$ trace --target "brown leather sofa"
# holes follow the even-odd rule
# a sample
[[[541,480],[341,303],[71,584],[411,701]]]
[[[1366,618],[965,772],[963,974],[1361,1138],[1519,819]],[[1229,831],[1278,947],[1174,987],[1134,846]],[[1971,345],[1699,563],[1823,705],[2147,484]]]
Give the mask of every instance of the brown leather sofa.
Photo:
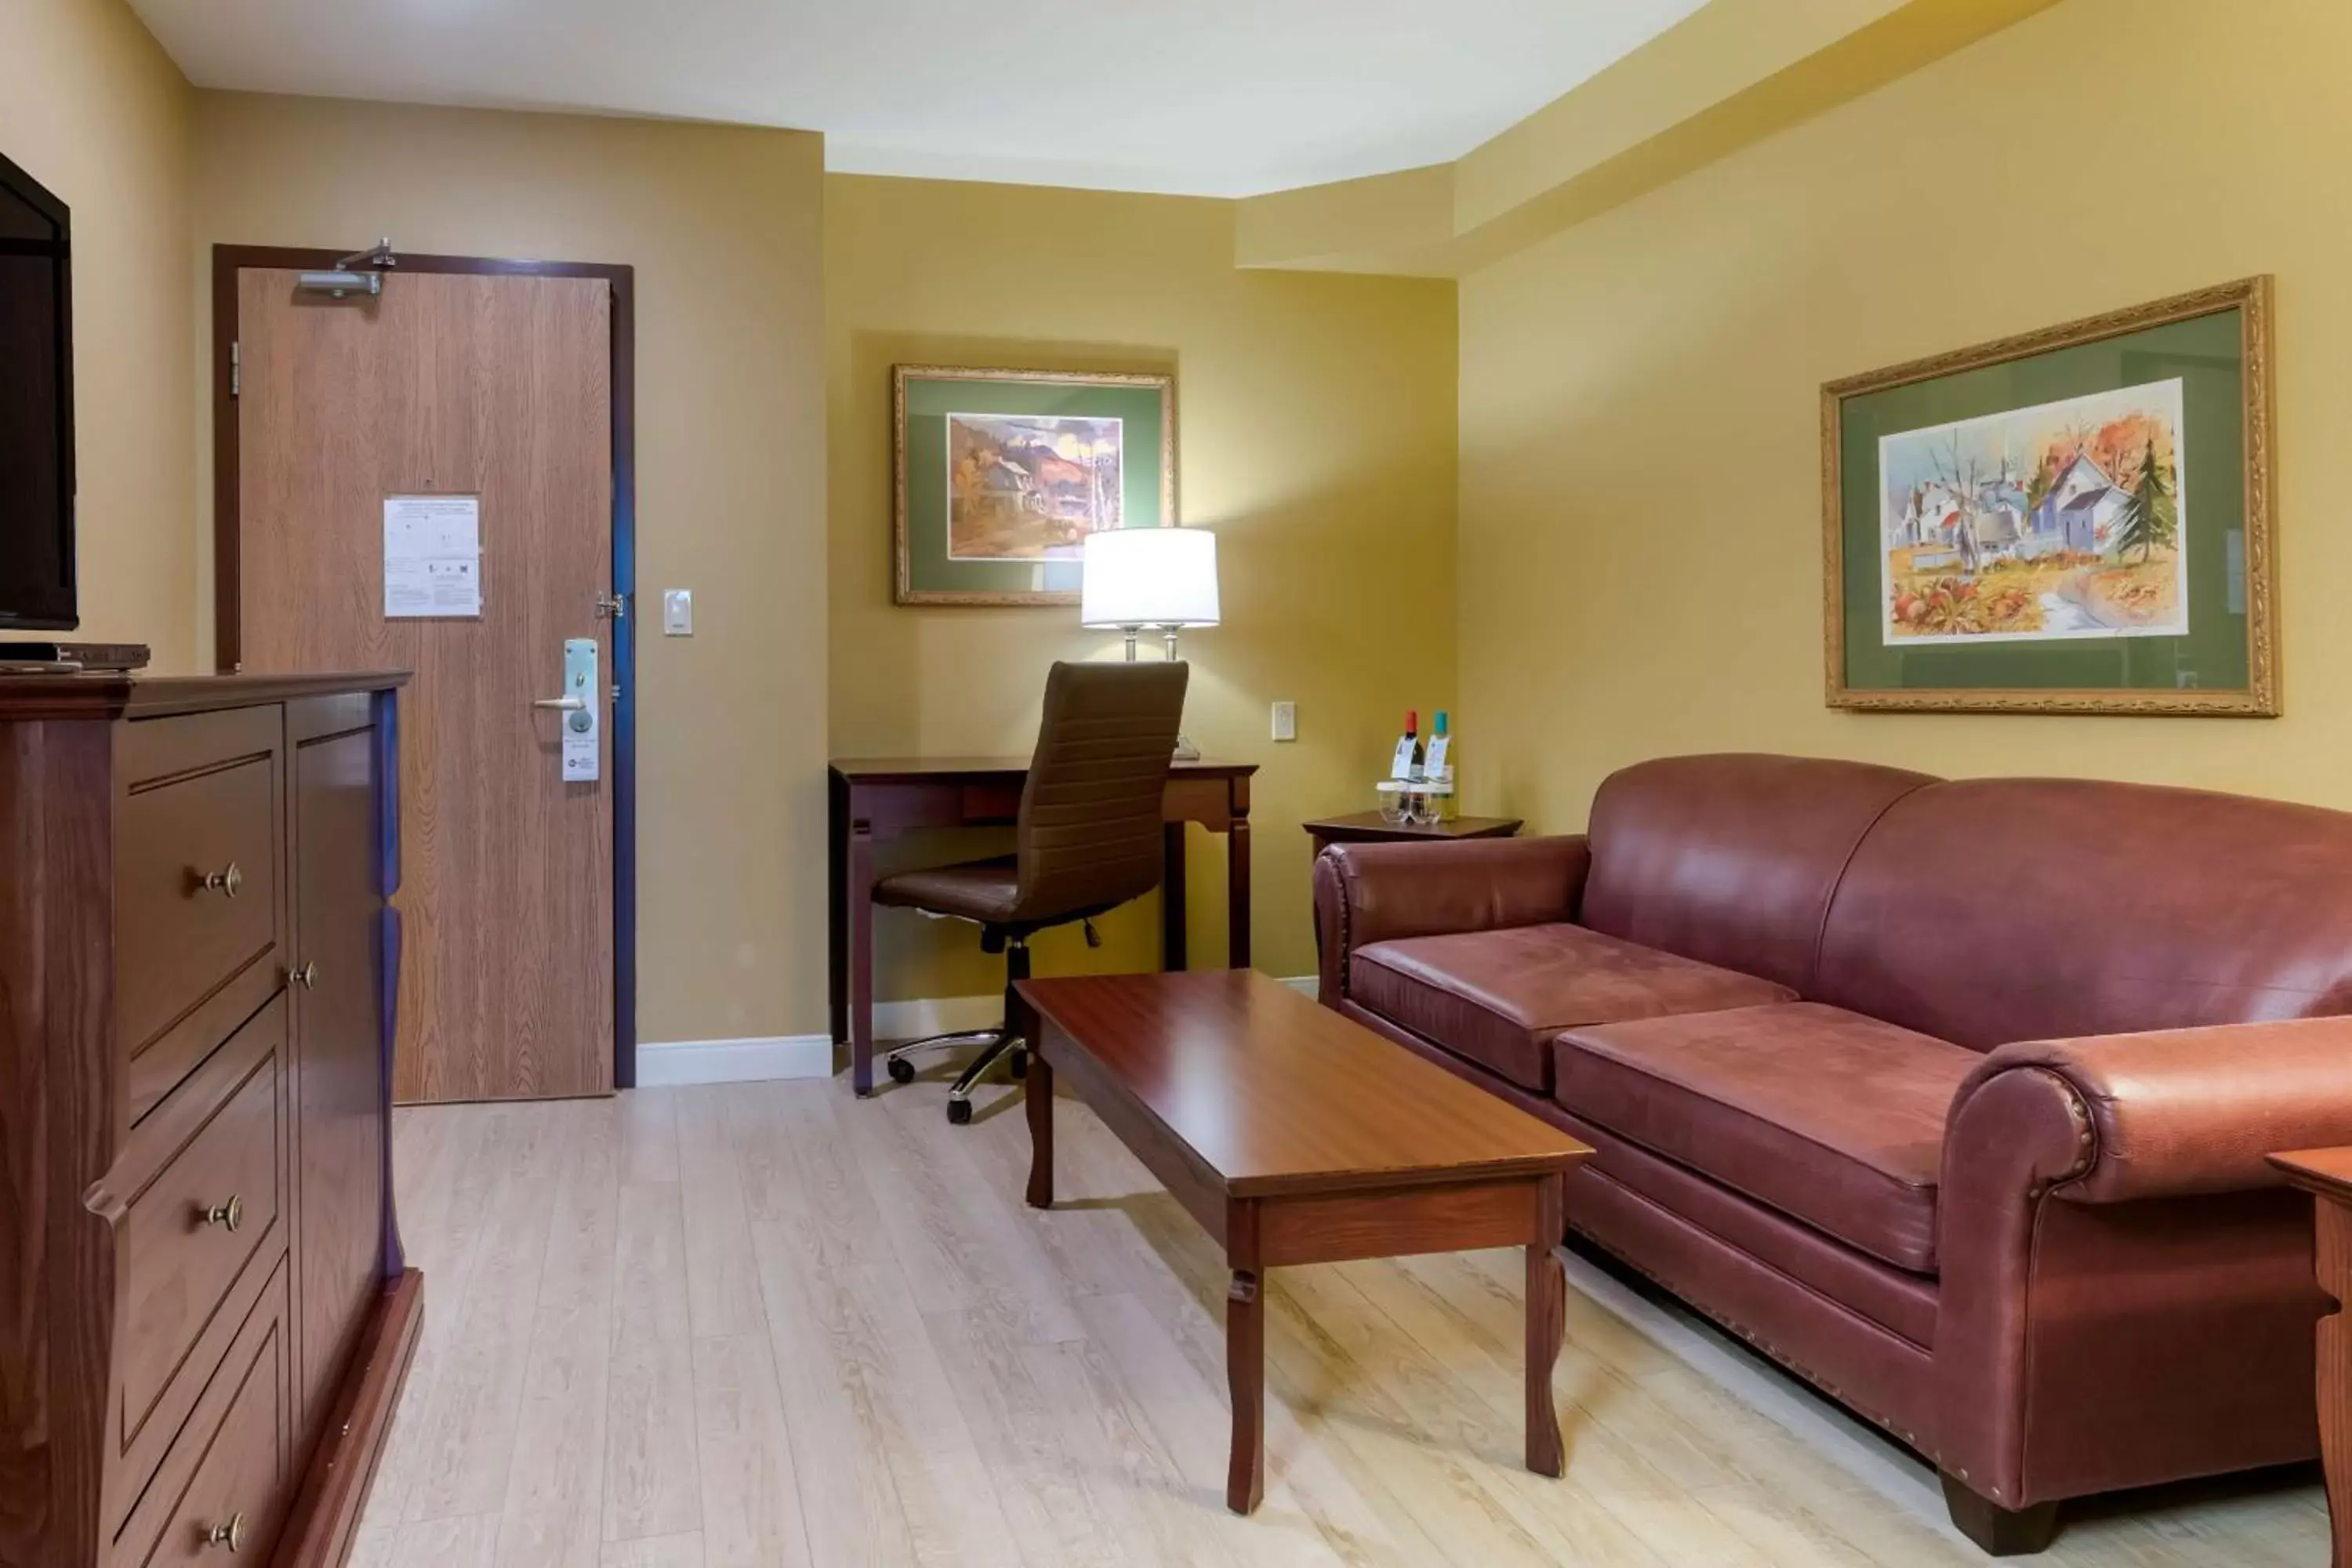
[[[1570,1226],[1936,1462],[1957,1523],[1990,1552],[2037,1552],[2052,1538],[2059,1499],[2315,1457],[2311,1212],[2266,1169],[2265,1151],[2352,1142],[2352,815],[2219,794],[2063,779],[1943,780],[1881,766],[1773,756],[1714,755],[1652,761],[1605,780],[1581,837],[1331,847],[1315,867],[1322,1001],[1580,1136],[1598,1151],[1570,1187]]]

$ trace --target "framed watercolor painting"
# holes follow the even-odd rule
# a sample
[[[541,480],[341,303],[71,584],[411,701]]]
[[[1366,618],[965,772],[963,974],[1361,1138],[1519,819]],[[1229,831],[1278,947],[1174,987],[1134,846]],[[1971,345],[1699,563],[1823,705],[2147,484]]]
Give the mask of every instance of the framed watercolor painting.
[[[1846,709],[2274,715],[2279,711],[2271,504],[2270,279],[2245,280],[1829,384],[1822,390],[1826,677],[1829,705]]]
[[[1085,536],[1098,530],[1172,525],[1177,518],[1174,383],[1169,375],[1071,373],[900,365],[893,369],[895,602],[901,605],[1076,605],[1080,597],[1081,552]]]

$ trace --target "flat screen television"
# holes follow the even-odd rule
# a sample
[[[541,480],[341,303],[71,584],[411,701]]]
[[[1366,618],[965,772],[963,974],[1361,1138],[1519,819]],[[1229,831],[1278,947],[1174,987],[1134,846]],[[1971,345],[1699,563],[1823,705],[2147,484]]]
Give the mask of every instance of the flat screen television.
[[[5,156],[0,156],[0,627],[72,629],[78,625],[75,550],[68,213],[67,206]]]

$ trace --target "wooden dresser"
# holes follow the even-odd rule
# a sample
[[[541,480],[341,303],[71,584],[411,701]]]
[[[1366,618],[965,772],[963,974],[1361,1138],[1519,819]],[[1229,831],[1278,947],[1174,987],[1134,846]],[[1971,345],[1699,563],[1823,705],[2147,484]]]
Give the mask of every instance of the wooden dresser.
[[[421,1321],[422,1278],[403,1266],[390,1182],[390,1014],[399,950],[395,674],[183,679],[0,676],[0,1568],[339,1563],[344,1556]]]

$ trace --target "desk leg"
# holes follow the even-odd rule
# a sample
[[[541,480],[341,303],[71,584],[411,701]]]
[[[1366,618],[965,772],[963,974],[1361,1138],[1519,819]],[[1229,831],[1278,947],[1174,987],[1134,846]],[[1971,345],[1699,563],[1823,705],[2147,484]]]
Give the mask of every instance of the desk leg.
[[[1162,889],[1162,968],[1169,972],[1182,971],[1187,964],[1186,929],[1185,825],[1181,820],[1163,825],[1164,864]]]
[[[830,1038],[837,1045],[848,1041],[848,1019],[847,890],[850,818],[849,784],[835,773],[828,778],[827,883],[828,907],[828,994]]]
[[[2320,1289],[2338,1305],[2317,1326],[2316,1391],[2318,1422],[2332,1531],[2334,1568],[2352,1568],[2352,1325],[2347,1322],[2344,1307],[2352,1303],[2352,1210],[2329,1196],[2314,1198],[2316,1274]]]
[[[848,1030],[851,1047],[854,1092],[862,1098],[873,1092],[874,945],[873,941],[873,838],[866,823],[852,823],[846,851],[846,962],[848,972]]]
[[[1546,1177],[1538,1206],[1538,1233],[1526,1247],[1525,1460],[1529,1471],[1557,1479],[1564,1473],[1564,1447],[1552,1385],[1554,1370],[1564,1336],[1565,1294],[1564,1267],[1557,1252],[1564,1235],[1563,1176]]]
[[[1029,1207],[1051,1209],[1054,1200],[1054,1132],[1053,1121],[1054,1075],[1050,1065],[1039,1049],[1040,1041],[1034,1034],[1029,1037],[1029,1062],[1024,1084],[1025,1113],[1033,1146],[1032,1163],[1025,1196]]]
[[[1251,828],[1245,816],[1235,815],[1227,835],[1229,949],[1229,967],[1247,970],[1251,965]]]

